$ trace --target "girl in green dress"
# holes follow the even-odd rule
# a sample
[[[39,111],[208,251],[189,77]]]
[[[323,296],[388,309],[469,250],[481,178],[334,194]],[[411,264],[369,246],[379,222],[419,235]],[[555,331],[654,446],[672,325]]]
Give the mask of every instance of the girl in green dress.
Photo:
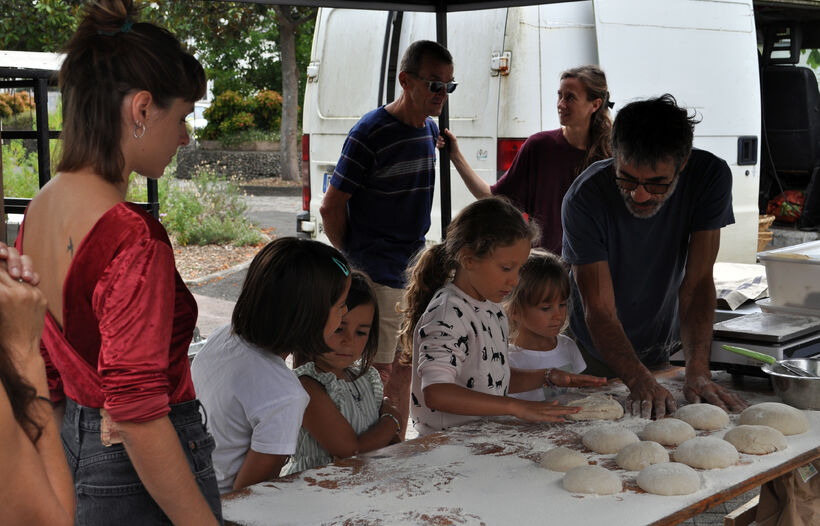
[[[369,279],[363,272],[352,271],[351,284],[346,302],[348,311],[343,318],[340,326],[327,342],[332,351],[314,356],[312,361],[304,363],[294,370],[311,399],[305,411],[296,450],[285,470],[286,474],[324,465],[338,458],[344,458],[380,448],[399,440],[398,436],[403,427],[398,409],[388,398],[383,398],[383,386],[378,373],[371,363],[378,347],[378,304]],[[296,363],[305,362],[297,354]]]

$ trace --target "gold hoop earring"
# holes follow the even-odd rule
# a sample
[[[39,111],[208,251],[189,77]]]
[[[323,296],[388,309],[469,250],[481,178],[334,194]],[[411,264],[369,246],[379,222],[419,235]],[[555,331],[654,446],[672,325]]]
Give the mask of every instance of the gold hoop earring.
[[[143,122],[136,122],[134,126],[133,132],[133,136],[135,139],[139,139],[143,137],[145,134],[146,128]]]

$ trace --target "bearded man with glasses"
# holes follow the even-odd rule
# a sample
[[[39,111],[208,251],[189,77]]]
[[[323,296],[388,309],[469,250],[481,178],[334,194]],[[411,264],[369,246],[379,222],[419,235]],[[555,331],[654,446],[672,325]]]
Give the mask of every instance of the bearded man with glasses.
[[[405,272],[411,257],[424,246],[425,236],[430,226],[435,177],[436,142],[440,131],[430,116],[439,116],[449,94],[456,89],[452,56],[446,48],[433,41],[416,41],[410,45],[402,57],[398,79],[402,89],[397,99],[366,114],[349,132],[320,209],[326,234],[335,247],[344,252],[354,266],[366,272],[374,282],[380,312],[378,350],[373,364],[379,371],[385,384],[385,393],[400,409],[405,420],[409,417],[410,367],[398,364],[396,349],[401,316],[396,307],[402,300],[405,283]]]
[[[675,397],[657,382],[649,370],[668,364],[669,356],[682,345],[686,358],[684,393],[687,401],[711,403],[734,412],[747,406],[737,395],[711,381],[709,366],[716,295],[712,272],[719,246],[721,228],[734,222],[732,207],[732,176],[727,163],[709,152],[692,148],[695,119],[668,94],[660,97],[628,104],[616,115],[612,135],[613,158],[593,164],[576,179],[565,196],[562,207],[563,257],[571,267],[572,291],[570,327],[589,367],[586,374],[621,378],[630,390],[628,410],[645,418],[662,417],[676,410]]]

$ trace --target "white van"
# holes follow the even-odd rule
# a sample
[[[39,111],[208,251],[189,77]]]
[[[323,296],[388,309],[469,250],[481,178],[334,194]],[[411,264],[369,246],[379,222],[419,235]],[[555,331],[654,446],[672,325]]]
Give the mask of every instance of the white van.
[[[582,64],[598,64],[606,71],[615,111],[632,100],[671,92],[679,103],[697,111],[703,120],[696,128],[695,146],[712,152],[729,162],[733,175],[733,201],[736,223],[722,231],[720,261],[754,262],[757,248],[759,165],[761,115],[757,41],[752,0],[590,0],[448,14],[448,48],[453,55],[458,89],[449,99],[450,126],[476,172],[491,183],[504,173],[522,140],[536,132],[559,127],[555,101],[560,72]],[[300,231],[326,241],[318,209],[348,131],[365,112],[394,99],[398,92],[397,64],[408,44],[419,39],[435,39],[435,15],[427,13],[321,9],[317,18],[304,104],[303,181],[306,185],[305,208],[297,226]],[[452,214],[474,199],[452,167]],[[432,223],[427,239],[440,239],[439,184],[437,180]]]

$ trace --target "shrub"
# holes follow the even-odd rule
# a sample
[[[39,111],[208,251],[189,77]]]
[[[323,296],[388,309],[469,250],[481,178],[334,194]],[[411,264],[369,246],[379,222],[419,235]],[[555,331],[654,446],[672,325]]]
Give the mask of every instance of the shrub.
[[[4,98],[0,98],[0,119],[5,118],[10,118],[13,114],[12,108],[9,104]]]
[[[26,91],[18,91],[20,92],[8,93],[9,92],[0,93],[0,118],[8,118],[14,115],[26,112],[34,108],[34,101]]]
[[[278,92],[270,90],[262,90],[254,97],[256,102],[254,115],[256,124],[259,129],[269,131],[277,130],[280,128],[282,105],[283,98]]]
[[[33,197],[39,189],[37,152],[27,152],[21,139],[14,140],[4,140],[2,161],[4,192],[7,197],[29,198]]]
[[[220,134],[220,127],[223,122],[228,120],[236,114],[243,112],[252,112],[252,108],[249,107],[247,99],[241,95],[231,90],[227,90],[216,97],[208,108],[204,111],[203,115],[209,123],[200,131],[199,138],[207,140],[214,140],[218,138]]]
[[[209,123],[198,134],[198,138],[202,140],[220,140],[224,143],[237,142],[231,141],[230,137],[251,130],[260,130],[266,132],[278,131],[280,126],[281,118],[282,96],[278,93],[270,90],[264,90],[251,97],[245,97],[233,91],[228,90],[217,96],[203,114]]]
[[[230,243],[237,246],[254,245],[262,242],[262,236],[243,215],[247,208],[241,197],[240,190],[235,183],[222,179],[211,170],[206,168],[200,168],[192,178],[190,186],[168,183],[167,194],[160,193],[162,222],[180,245],[196,244],[198,245]]]
[[[250,130],[255,128],[254,115],[248,112],[238,112],[219,124],[219,130],[223,136],[236,134],[243,131]]]

